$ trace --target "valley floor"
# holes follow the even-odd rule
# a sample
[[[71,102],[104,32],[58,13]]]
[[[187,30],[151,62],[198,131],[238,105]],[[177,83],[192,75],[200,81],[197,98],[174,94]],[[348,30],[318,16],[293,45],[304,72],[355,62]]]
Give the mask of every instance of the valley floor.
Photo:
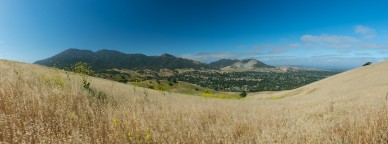
[[[152,90],[102,79],[89,77],[90,89],[85,89],[80,75],[35,65],[0,60],[0,143],[149,143],[384,143],[388,141],[388,101],[386,95],[388,91],[388,76],[384,76],[388,69],[388,63],[384,62],[339,74],[295,90],[285,91],[278,93],[264,93],[250,94],[244,99],[235,100],[206,98]]]

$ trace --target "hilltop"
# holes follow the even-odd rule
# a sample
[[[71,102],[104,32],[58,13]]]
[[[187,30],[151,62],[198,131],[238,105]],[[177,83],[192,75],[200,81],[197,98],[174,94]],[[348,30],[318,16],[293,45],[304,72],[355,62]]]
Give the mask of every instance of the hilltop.
[[[382,143],[388,141],[388,126],[387,91],[386,87],[388,78],[385,74],[388,69],[388,62],[384,62],[367,66],[336,75],[294,90],[251,94],[244,99],[236,100],[212,99],[148,89],[98,78],[88,77],[90,84],[90,90],[84,88],[81,75],[50,68],[34,65],[0,60],[0,142],[10,143],[14,142],[29,143],[219,143],[365,143]]]

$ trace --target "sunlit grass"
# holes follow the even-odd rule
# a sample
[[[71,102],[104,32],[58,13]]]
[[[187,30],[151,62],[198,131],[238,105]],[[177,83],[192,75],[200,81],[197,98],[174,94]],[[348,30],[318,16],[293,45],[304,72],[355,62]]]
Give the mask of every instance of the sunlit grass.
[[[232,92],[228,93],[226,92],[216,91],[212,89],[207,88],[195,85],[190,83],[179,81],[177,83],[171,82],[164,80],[160,80],[159,82],[155,80],[145,80],[147,81],[137,82],[132,82],[131,84],[141,87],[148,88],[150,88],[161,91],[172,92],[184,94],[209,98],[231,99],[238,99],[242,98],[239,96],[237,92]]]
[[[206,98],[152,90],[97,78],[90,78],[90,87],[107,95],[103,102],[93,97],[91,92],[85,89],[80,75],[33,65],[6,61],[0,61],[0,143],[384,143],[388,141],[388,103],[383,96],[378,96],[373,93],[349,97],[315,98],[303,98],[291,100],[286,98],[274,101],[266,99],[260,100],[230,100]]]

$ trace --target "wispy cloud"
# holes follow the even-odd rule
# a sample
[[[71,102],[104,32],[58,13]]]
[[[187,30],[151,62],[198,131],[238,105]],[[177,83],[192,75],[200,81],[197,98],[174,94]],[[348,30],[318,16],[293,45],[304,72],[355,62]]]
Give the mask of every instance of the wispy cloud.
[[[277,66],[286,65],[291,65],[308,66],[312,67],[331,68],[352,68],[359,67],[366,62],[370,61],[371,62],[377,62],[383,60],[383,58],[379,58],[363,55],[365,56],[353,57],[346,57],[338,55],[316,55],[318,56],[302,57],[304,56],[299,57],[279,56],[273,56],[269,58],[266,58],[262,61],[268,64]]]
[[[300,40],[303,42],[312,43],[322,43],[335,44],[352,43],[357,43],[361,41],[355,38],[350,36],[332,35],[323,34],[321,35],[305,35],[301,36]]]
[[[355,53],[355,55],[360,56],[371,56],[373,54],[367,53],[363,52],[365,53]]]
[[[357,34],[361,35],[361,36],[366,39],[359,39],[355,37],[347,35],[330,35],[326,34],[316,35],[309,35],[307,34],[300,37],[300,40],[302,44],[302,47],[319,48],[324,48],[345,49],[354,49],[352,50],[361,49],[384,49],[388,48],[388,43],[380,42],[374,42],[369,39],[377,37],[376,36],[376,34],[375,30],[369,27],[361,25],[357,25],[359,26],[355,26],[354,31]]]
[[[357,25],[356,27],[355,25],[354,31],[355,33],[360,35],[368,39],[377,37],[376,36],[376,31],[372,28],[362,25]]]
[[[242,52],[206,53],[191,54],[181,55],[181,57],[187,58],[203,62],[210,62],[222,59],[237,59],[254,58],[273,65],[299,65],[327,67],[331,66],[334,67],[357,67],[368,61],[376,62],[383,60],[384,53],[388,53],[388,43],[375,41],[369,38],[377,37],[374,29],[360,25],[354,27],[355,33],[363,37],[359,37],[356,35],[343,35],[321,34],[316,35],[310,34],[301,35],[295,40],[288,40],[286,39],[276,43],[270,43],[251,45],[238,45],[236,48],[240,50],[250,48],[250,52]]]
[[[363,45],[364,46],[369,48],[376,47],[382,47],[385,45],[379,45],[367,43],[362,40],[356,38],[351,36],[343,35],[331,35],[327,34],[315,35],[306,34],[301,36],[298,41],[288,43],[278,44],[277,43],[269,44],[255,45],[251,48],[262,55],[283,55],[296,50],[307,50],[307,52],[311,52],[311,49],[319,50],[330,49],[334,50],[338,49],[338,51],[344,51],[346,48],[346,51],[357,49],[361,49]]]
[[[364,43],[360,45],[360,47],[370,49],[388,49],[388,43],[373,43],[369,42],[371,43]]]
[[[284,45],[280,44],[269,44],[255,45],[251,48],[259,54],[266,55],[272,55],[281,54],[286,52],[290,50],[288,49],[294,48],[298,48],[300,45],[296,43],[291,43],[289,44]]]

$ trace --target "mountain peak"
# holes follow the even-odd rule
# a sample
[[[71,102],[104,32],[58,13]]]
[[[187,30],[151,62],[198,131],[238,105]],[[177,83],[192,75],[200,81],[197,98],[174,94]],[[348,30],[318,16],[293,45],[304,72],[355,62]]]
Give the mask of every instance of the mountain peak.
[[[77,51],[81,49],[73,48],[69,48],[66,50],[64,51]]]
[[[55,57],[86,57],[94,54],[93,51],[89,50],[83,50],[74,48],[70,48],[66,50],[59,53],[59,54],[52,56]]]
[[[97,54],[125,54],[123,53],[115,50],[111,50],[103,49],[98,51],[94,52]]]
[[[167,57],[176,58],[176,57],[170,54],[166,53],[165,53],[160,56],[162,57]]]
[[[248,62],[252,61],[255,62],[260,62],[258,60],[253,58],[248,58],[250,59],[245,59],[241,61],[245,63]]]
[[[69,53],[76,52],[77,53],[82,52],[86,52],[91,53],[89,52],[94,53],[90,50],[83,50],[75,48],[71,48],[67,49],[64,51],[60,53]]]

